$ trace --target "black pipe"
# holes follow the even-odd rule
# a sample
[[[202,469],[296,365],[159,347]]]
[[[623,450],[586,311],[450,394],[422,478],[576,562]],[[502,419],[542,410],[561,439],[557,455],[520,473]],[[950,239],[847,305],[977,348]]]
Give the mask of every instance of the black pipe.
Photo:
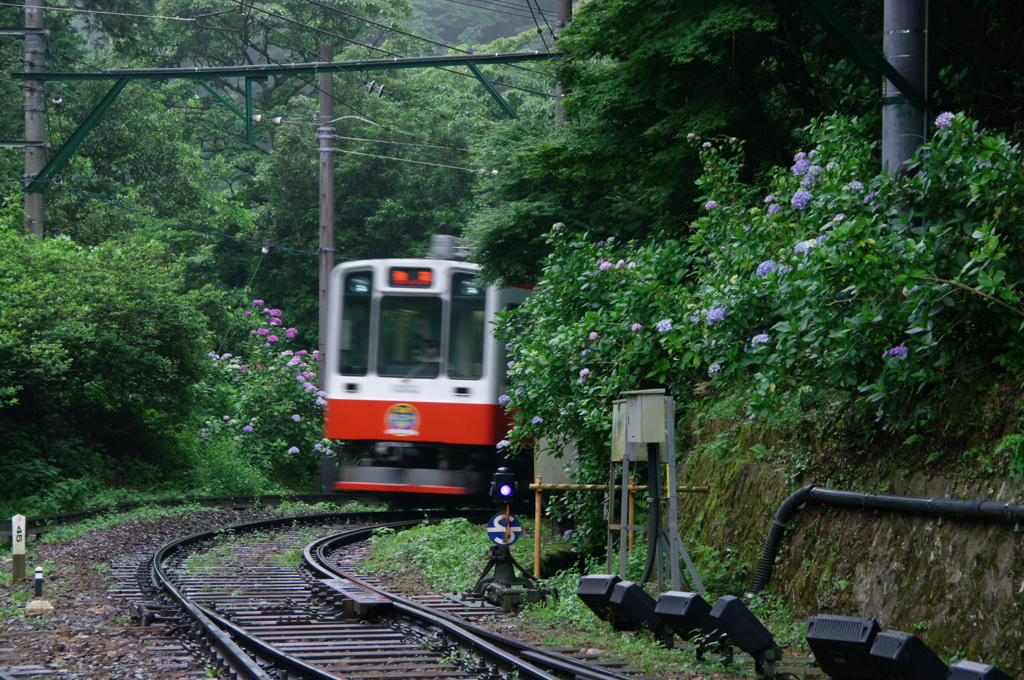
[[[811,501],[843,507],[858,507],[863,509],[987,519],[1024,520],[1024,505],[989,501],[965,501],[940,498],[918,498],[895,496],[884,496],[854,492],[834,490],[808,485],[795,492],[782,503],[771,523],[754,580],[745,597],[749,598],[761,592],[771,579],[773,567],[786,526],[804,504]]]

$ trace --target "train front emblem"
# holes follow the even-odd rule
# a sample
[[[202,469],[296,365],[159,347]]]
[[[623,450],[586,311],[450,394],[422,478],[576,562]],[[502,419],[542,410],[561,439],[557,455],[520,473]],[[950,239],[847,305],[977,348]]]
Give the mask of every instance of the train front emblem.
[[[385,429],[383,434],[398,436],[419,436],[420,416],[419,412],[412,404],[400,403],[390,406],[385,413],[384,420]]]

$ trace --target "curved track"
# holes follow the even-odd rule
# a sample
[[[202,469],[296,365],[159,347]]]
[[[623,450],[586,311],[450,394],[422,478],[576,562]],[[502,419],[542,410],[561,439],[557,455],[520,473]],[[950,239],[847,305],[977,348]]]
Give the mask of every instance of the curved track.
[[[366,549],[365,539],[380,525],[398,528],[422,522],[425,512],[327,515],[260,522],[192,536],[167,544],[157,552],[152,565],[152,577],[185,614],[188,637],[203,644],[234,678],[340,678],[368,680],[451,678],[493,680],[514,675],[542,680],[557,680],[557,672],[588,680],[623,680],[628,676],[500,635],[471,621],[501,612],[477,600],[446,596],[401,597],[385,592],[381,583],[355,572],[355,565]],[[453,516],[449,513],[425,513],[434,518]]]

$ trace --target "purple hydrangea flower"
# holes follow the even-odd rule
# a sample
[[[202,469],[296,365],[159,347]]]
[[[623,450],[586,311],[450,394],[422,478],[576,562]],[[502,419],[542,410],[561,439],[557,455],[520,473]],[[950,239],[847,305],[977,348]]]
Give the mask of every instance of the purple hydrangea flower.
[[[563,222],[558,222],[553,225],[554,229],[560,229],[564,227],[565,226]]]
[[[585,349],[580,352],[580,356],[584,356],[590,353],[590,351],[589,349]]]
[[[605,271],[609,269],[613,266],[610,261],[605,261],[601,263],[599,267],[601,271]]]
[[[507,395],[504,394],[500,396],[499,395],[498,402],[500,405],[504,405],[508,404],[511,400],[511,398]]]
[[[814,243],[818,246],[821,246],[824,242],[828,240],[828,234],[822,233],[814,239]]]
[[[287,366],[292,367],[293,367],[301,363],[301,358],[299,357],[294,357],[287,362]]]
[[[510,444],[509,440],[505,439],[503,439],[496,444],[496,448],[499,450],[503,449],[509,446]]]
[[[277,309],[271,309],[266,311],[266,313],[271,316],[276,317],[280,317],[282,314],[281,310]]]
[[[301,422],[301,416],[298,414],[292,414],[291,417],[292,420],[297,423]]]
[[[833,223],[838,223],[845,219],[845,214],[841,213],[839,213],[832,219]]]
[[[864,189],[864,185],[860,182],[855,180],[847,184],[845,187],[854,193],[858,193]]]
[[[777,213],[781,210],[781,205],[777,203],[773,203],[767,208],[768,215],[773,215]]]
[[[274,335],[270,335],[266,338],[268,343],[276,342],[280,341],[278,337]]]
[[[524,388],[522,387],[517,387],[515,391],[516,394],[520,394],[524,392]]]
[[[815,240],[806,240],[798,243],[794,248],[794,254],[806,254],[810,250],[818,245]]]
[[[793,158],[794,162],[797,162],[806,158],[807,158],[807,154],[804,152],[797,152],[799,153],[795,154]]]
[[[744,226],[744,230],[747,231],[748,231],[752,230],[753,226],[750,224],[748,224]]]
[[[672,330],[672,324],[673,320],[670,318],[666,319],[663,319],[657,322],[656,326],[656,330],[660,332],[667,332]]]
[[[256,306],[257,307],[265,305],[265,301],[261,299],[256,299],[251,302],[252,306]]]
[[[808,169],[807,174],[816,178],[819,175],[823,172],[823,167],[816,165],[811,165]]]
[[[229,359],[233,357],[233,355],[229,353],[226,353],[219,358],[224,359]]]
[[[753,346],[762,343],[766,343],[769,341],[769,337],[767,333],[762,333],[754,336],[751,340],[750,344]]]
[[[253,432],[254,428],[250,425],[246,425],[242,428],[242,432],[249,433]]]
[[[636,267],[636,263],[634,262],[629,262],[627,266],[627,269],[633,269]]]
[[[290,454],[298,454],[300,451],[298,447],[293,446],[288,449],[287,453]]]
[[[800,186],[804,189],[809,189],[813,187],[817,180],[816,176],[811,174],[808,172],[801,181]]]
[[[939,115],[935,120],[935,126],[939,129],[948,129],[952,126],[954,115],[952,112],[946,111]]]
[[[706,314],[706,322],[710,325],[723,320],[728,316],[728,310],[724,307],[712,307]]]
[[[691,315],[688,320],[692,323],[698,323],[700,320],[700,316],[698,315]]]
[[[282,322],[280,318],[276,317],[270,317],[268,320],[268,324],[272,326],[278,326],[282,325]]]
[[[535,425],[538,424],[545,422],[543,418],[539,416],[534,416],[531,422]]]
[[[297,356],[301,356],[306,355],[308,354],[307,350],[302,349],[304,350],[300,350],[295,353]],[[296,329],[289,329],[290,331]]]
[[[777,269],[777,263],[772,260],[766,260],[757,267],[756,274],[757,277],[762,278],[766,277],[772,274]]]
[[[286,350],[281,352],[281,356],[293,356],[294,352],[291,350]]]
[[[905,357],[908,352],[908,347],[900,345],[892,348],[888,350],[883,354],[883,358],[889,356]]]
[[[801,158],[794,163],[791,170],[794,176],[801,176],[805,174],[811,166],[811,162],[805,159],[806,158]]]
[[[777,200],[775,196],[773,195],[769,195],[765,197],[764,202],[765,203],[772,203],[776,201]]]
[[[314,445],[314,449],[317,451],[323,451],[323,445],[320,443],[318,443]]]
[[[643,326],[639,323],[635,323],[631,326],[631,330],[635,332],[638,331],[642,330]]]
[[[615,268],[618,269],[622,268],[625,264],[625,261],[620,259],[615,265]]]
[[[321,407],[326,406],[327,403],[326,400],[321,397],[316,397],[318,398],[314,401],[316,405]]]
[[[719,205],[716,201],[712,200],[710,200],[705,203],[704,208],[709,211],[715,208]]]
[[[254,313],[251,311],[245,311],[244,314],[244,316],[250,316]]]
[[[810,192],[805,190],[800,190],[795,193],[791,200],[791,204],[798,209],[802,209],[806,207],[810,201],[812,196]]]
[[[711,364],[708,370],[708,377],[711,378],[722,370],[722,367],[720,363],[716,362]]]
[[[598,333],[592,331],[588,336],[590,340],[596,340],[598,337]]]
[[[579,371],[579,376],[582,378],[587,376],[591,373],[589,368],[583,368],[583,369]]]
[[[864,199],[864,203],[868,203],[874,200],[874,199],[877,195],[877,192],[872,191],[874,192],[869,193]]]
[[[702,143],[702,147],[705,148],[709,148],[713,145],[708,141],[706,141]]]
[[[305,391],[311,393],[316,391],[316,386],[309,382],[303,382],[301,386]]]

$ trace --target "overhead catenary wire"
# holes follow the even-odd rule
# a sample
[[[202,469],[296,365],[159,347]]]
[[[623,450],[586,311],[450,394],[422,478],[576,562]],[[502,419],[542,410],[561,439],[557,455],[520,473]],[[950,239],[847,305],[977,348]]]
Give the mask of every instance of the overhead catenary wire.
[[[37,8],[46,11],[63,11],[105,15],[169,20],[196,22],[196,18],[190,17],[169,16],[126,13],[95,10],[54,6],[50,5]],[[24,8],[25,4],[19,4],[0,2],[0,6]]]
[[[530,18],[528,14],[506,11],[505,10],[482,6],[459,0],[448,0],[446,1],[484,11],[490,11],[526,19]]]
[[[350,154],[380,159],[425,165],[459,170],[476,173],[487,172],[480,169],[448,165],[410,159],[406,159],[359,152],[335,148],[331,149],[332,152]]]

